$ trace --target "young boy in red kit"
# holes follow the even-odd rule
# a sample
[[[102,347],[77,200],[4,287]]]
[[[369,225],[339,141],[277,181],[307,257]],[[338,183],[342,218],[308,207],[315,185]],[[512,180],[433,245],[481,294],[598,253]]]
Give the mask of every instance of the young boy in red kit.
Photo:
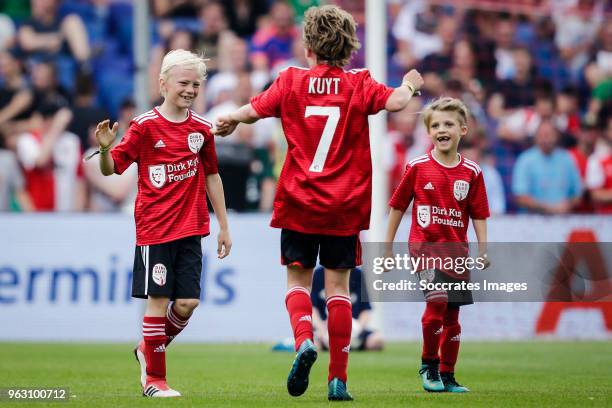
[[[486,245],[487,239],[486,220],[489,216],[488,202],[482,173],[479,165],[458,154],[458,145],[461,138],[467,134],[468,109],[459,99],[444,97],[431,102],[423,112],[425,124],[435,148],[431,152],[410,161],[400,184],[394,193],[389,203],[391,207],[386,238],[388,246],[393,242],[400,222],[411,201],[413,201],[412,220],[409,242],[411,256],[417,256],[429,248],[435,247],[427,256],[444,258],[448,255],[463,257],[468,256],[467,239],[467,228],[471,217],[478,242],[480,263],[486,268],[490,264],[486,257]],[[468,392],[468,388],[457,383],[453,374],[459,350],[461,328],[458,319],[460,306],[474,303],[470,290],[432,290],[425,292],[426,307],[422,320],[423,340],[422,365],[419,371],[425,390],[432,392]],[[442,282],[458,283],[469,279],[466,273],[458,273],[453,270],[417,270],[419,280],[437,283]],[[460,243],[443,245],[425,245],[429,243]]]
[[[351,15],[335,6],[311,7],[305,14],[304,23],[305,52],[310,68],[290,67],[281,72],[270,88],[237,111],[216,120],[217,134],[223,136],[231,133],[240,122],[251,123],[263,117],[280,117],[288,145],[288,151],[282,172],[278,181],[271,226],[281,229],[281,261],[287,268],[287,291],[285,301],[294,334],[297,354],[287,380],[288,393],[293,396],[302,395],[307,389],[309,372],[317,357],[317,351],[313,342],[311,291],[313,272],[318,256],[324,269],[325,293],[327,300],[330,359],[328,381],[328,400],[353,400],[346,387],[352,323],[351,304],[349,296],[349,270],[362,263],[359,232],[369,228],[372,174],[369,141],[368,116],[384,109],[395,111],[403,109],[424,81],[415,69],[405,75],[403,85],[394,89],[376,82],[365,69],[346,71],[342,69],[360,45],[356,35],[356,25]]]
[[[217,251],[219,259],[229,255],[231,247],[222,182],[217,169],[217,160],[211,123],[190,110],[206,75],[205,62],[201,57],[185,50],[173,50],[164,57],[159,79],[161,94],[165,97],[162,105],[134,118],[127,132],[118,145],[111,149],[119,125],[115,123],[111,130],[108,119],[97,125],[96,137],[100,147],[100,167],[103,175],[120,174],[134,162],[138,162],[138,193],[135,206],[136,246],[133,276],[132,297],[148,299],[142,326],[143,339],[134,351],[141,366],[141,383],[145,397],[176,397],[182,395],[166,385],[165,348],[186,326],[195,308],[199,305],[202,256],[201,237],[209,235],[209,217],[206,200],[208,194],[220,226]]]

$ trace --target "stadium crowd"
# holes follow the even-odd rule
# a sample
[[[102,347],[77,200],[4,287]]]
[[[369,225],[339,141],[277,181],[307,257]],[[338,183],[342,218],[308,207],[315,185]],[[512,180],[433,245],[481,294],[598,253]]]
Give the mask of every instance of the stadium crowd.
[[[603,0],[526,0],[514,2],[476,0],[461,2],[434,0],[388,0],[388,84],[398,86],[404,73],[416,67],[426,80],[422,96],[413,99],[405,110],[389,115],[384,162],[389,172],[390,192],[398,184],[407,161],[428,151],[431,145],[418,111],[430,100],[443,94],[463,99],[472,112],[469,134],[461,141],[460,152],[482,166],[492,213],[536,212],[546,214],[583,213],[612,213],[612,4]],[[81,157],[97,148],[93,134],[96,123],[108,117],[118,121],[122,135],[137,112],[131,96],[134,89],[133,6],[130,0],[3,0],[0,6],[0,211],[130,211],[135,195],[136,170],[105,178],[99,173],[97,161],[82,162]],[[183,48],[205,53],[208,60],[208,79],[194,110],[212,122],[220,115],[234,110],[265,88],[283,68],[291,65],[306,66],[301,39],[301,17],[309,6],[325,3],[317,0],[150,0],[152,39],[149,92],[151,106],[161,102],[157,75],[163,55],[171,49]],[[226,189],[228,208],[238,211],[270,211],[286,145],[278,120],[270,118],[249,126],[239,126],[232,136],[216,139],[220,170]],[[337,4],[355,16],[362,45],[349,67],[365,67],[365,0],[336,0],[325,2]]]

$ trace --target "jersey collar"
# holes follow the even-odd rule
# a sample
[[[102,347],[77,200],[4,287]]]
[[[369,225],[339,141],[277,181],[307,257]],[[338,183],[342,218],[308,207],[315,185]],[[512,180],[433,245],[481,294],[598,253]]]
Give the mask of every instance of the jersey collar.
[[[464,159],[462,155],[458,153],[459,159],[459,160],[456,165],[450,166],[446,165],[437,160],[435,156],[433,155],[434,147],[429,153],[430,158],[436,163],[440,166],[444,168],[449,169],[455,168],[459,166],[463,163]]]

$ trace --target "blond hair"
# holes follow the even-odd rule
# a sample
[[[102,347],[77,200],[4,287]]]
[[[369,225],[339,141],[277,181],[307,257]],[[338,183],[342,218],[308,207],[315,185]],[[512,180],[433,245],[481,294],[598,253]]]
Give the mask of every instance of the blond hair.
[[[466,127],[469,115],[469,111],[465,104],[460,99],[449,97],[440,97],[429,103],[423,110],[423,118],[425,126],[429,131],[432,116],[434,111],[455,112],[457,115],[461,126]]]
[[[199,76],[202,80],[206,78],[207,70],[205,62],[208,61],[202,57],[204,55],[198,55],[190,51],[182,49],[177,49],[169,52],[163,57],[159,78],[165,81],[168,80],[169,72],[174,66],[193,67],[197,69]]]
[[[325,61],[332,66],[342,67],[346,65],[352,56],[361,46],[356,34],[356,24],[352,16],[347,12],[336,6],[330,5],[318,7],[310,7],[306,12],[304,16],[304,43],[305,47],[313,51],[319,61]]]

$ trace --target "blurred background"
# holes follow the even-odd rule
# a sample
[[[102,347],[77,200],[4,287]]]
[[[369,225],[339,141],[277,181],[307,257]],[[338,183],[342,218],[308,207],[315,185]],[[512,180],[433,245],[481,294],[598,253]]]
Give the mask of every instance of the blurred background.
[[[305,66],[300,25],[304,11],[312,5],[337,4],[355,16],[362,47],[347,68],[366,67],[366,6],[364,0],[319,1],[315,0],[150,0],[0,0],[0,311],[0,327],[15,326],[14,330],[0,332],[0,339],[125,340],[136,338],[139,309],[129,295],[134,236],[132,215],[137,175],[133,167],[121,176],[102,177],[96,158],[83,164],[81,157],[95,149],[94,126],[106,117],[119,122],[121,136],[132,118],[160,102],[158,75],[163,54],[175,48],[192,49],[208,57],[208,79],[193,109],[213,122],[217,116],[247,103],[289,65]],[[461,143],[460,152],[482,166],[493,216],[489,228],[492,241],[521,242],[612,241],[612,18],[612,2],[603,0],[468,0],[459,2],[435,0],[390,0],[377,2],[387,16],[386,83],[398,87],[405,72],[414,67],[425,76],[424,90],[404,111],[384,116],[386,134],[371,133],[383,143],[380,158],[387,179],[386,194],[397,185],[408,161],[432,149],[419,112],[428,101],[443,94],[462,98],[471,110],[469,133]],[[193,340],[271,340],[289,333],[282,301],[284,282],[278,260],[278,232],[267,226],[286,146],[279,121],[273,118],[238,128],[230,137],[216,140],[235,246],[226,263],[215,260],[212,239],[206,239],[201,318],[184,337]],[[521,338],[539,335],[609,338],[612,328],[612,309],[609,302],[583,306],[580,312],[546,311],[545,303],[476,305],[467,313],[465,333],[468,338]],[[419,338],[418,304],[379,306],[378,323],[390,338]],[[255,303],[267,321],[245,319]],[[87,331],[79,329],[93,318],[106,322]],[[545,313],[554,313],[545,331],[537,331]],[[397,239],[405,240],[410,223],[406,220]],[[235,327],[254,326],[248,336]],[[386,204],[387,196],[373,197]]]

